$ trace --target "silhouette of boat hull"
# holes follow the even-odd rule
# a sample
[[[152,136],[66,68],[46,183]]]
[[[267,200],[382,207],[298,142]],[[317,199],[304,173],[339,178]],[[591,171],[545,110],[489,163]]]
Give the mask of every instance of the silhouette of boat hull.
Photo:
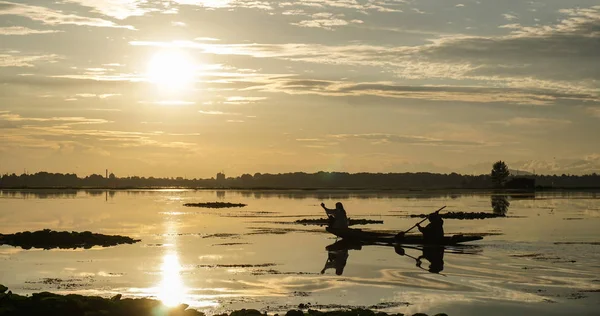
[[[371,242],[393,244],[406,244],[408,245],[413,244],[418,245],[423,244],[427,244],[421,235],[409,235],[405,236],[401,239],[397,240],[393,234],[386,233],[365,231],[358,229],[339,229],[327,227],[326,230],[331,233],[339,237],[350,241]],[[467,242],[480,240],[484,237],[478,236],[452,235],[454,236],[445,236],[442,243],[436,243],[436,245],[454,245]]]

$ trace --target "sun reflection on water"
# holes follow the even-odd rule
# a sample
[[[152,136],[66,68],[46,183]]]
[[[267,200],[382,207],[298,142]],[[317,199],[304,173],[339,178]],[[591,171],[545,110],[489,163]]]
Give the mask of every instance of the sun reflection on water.
[[[158,287],[158,298],[162,301],[164,305],[172,307],[182,303],[186,295],[187,290],[181,278],[181,272],[182,268],[179,261],[178,255],[175,253],[168,253],[170,254],[165,254],[161,268],[162,280]]]

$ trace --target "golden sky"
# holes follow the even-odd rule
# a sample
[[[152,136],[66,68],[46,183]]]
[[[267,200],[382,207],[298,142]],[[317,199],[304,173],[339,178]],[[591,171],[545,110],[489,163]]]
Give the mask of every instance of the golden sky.
[[[306,0],[302,1],[236,0],[27,0],[15,2],[0,1],[0,173],[44,170],[54,172],[101,173],[107,168],[119,175],[209,177],[222,170],[229,174],[302,171],[395,172],[431,171],[440,172],[487,173],[495,160],[506,160],[511,168],[543,173],[588,173],[600,171],[600,7],[597,0],[496,1],[380,0]]]

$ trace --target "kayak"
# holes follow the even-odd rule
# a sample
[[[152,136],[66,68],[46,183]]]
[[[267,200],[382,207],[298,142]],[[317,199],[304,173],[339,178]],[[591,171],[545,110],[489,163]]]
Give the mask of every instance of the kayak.
[[[373,242],[395,244],[426,244],[422,235],[407,235],[400,239],[396,239],[395,235],[387,233],[364,231],[360,229],[343,229],[326,227],[326,230],[331,233],[343,239],[365,242]],[[452,235],[454,236],[444,236],[442,243],[436,243],[436,245],[455,245],[461,243],[480,240],[484,237],[478,236]]]

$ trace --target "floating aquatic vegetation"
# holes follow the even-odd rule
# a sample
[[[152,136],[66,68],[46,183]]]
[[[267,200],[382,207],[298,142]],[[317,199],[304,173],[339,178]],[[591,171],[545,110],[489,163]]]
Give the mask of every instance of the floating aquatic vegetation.
[[[600,245],[600,242],[556,242],[553,244],[558,245]]]
[[[278,264],[270,263],[264,263],[262,264],[206,264],[198,265],[195,267],[200,268],[245,268],[264,267],[272,267],[277,265]]]
[[[440,214],[442,218],[447,219],[471,220],[479,219],[498,218],[506,218],[507,216],[503,214],[494,213],[476,212],[448,212]],[[426,218],[430,214],[420,214],[416,215],[414,214],[409,216],[412,218]]]
[[[233,243],[224,243],[214,244],[211,246],[226,246],[243,245],[249,245],[252,243],[235,242],[231,242]]]
[[[520,258],[526,258],[535,260],[540,261],[548,261],[554,263],[576,263],[576,260],[572,260],[566,259],[556,256],[549,256],[539,253],[533,253],[531,254],[527,254],[511,255],[511,257]]]
[[[252,275],[319,275],[318,273],[306,272],[283,272],[273,269],[258,269],[251,272]]]
[[[244,207],[248,205],[240,203],[219,202],[204,202],[202,203],[187,203],[183,206],[190,207],[213,208],[225,208]]]
[[[81,248],[88,249],[94,246],[100,246],[104,247],[115,246],[121,244],[133,244],[142,240],[117,235],[106,235],[94,233],[88,231],[82,232],[69,232],[65,231],[61,232],[45,229],[40,231],[30,232],[29,231],[12,234],[0,234],[0,245],[9,245],[25,249],[38,248],[49,250],[54,248],[67,249],[72,249]]]
[[[306,225],[316,225],[323,226],[328,225],[329,221],[328,219],[324,218],[321,218],[317,219],[303,219],[297,220],[293,223],[299,224]],[[349,219],[349,226],[359,225],[376,224],[383,224],[382,220],[359,219]]]
[[[55,287],[57,289],[70,289],[88,286],[94,281],[92,277],[86,277],[84,278],[73,278],[69,279],[51,278],[45,278],[38,281],[26,281],[25,284],[41,284]]]

